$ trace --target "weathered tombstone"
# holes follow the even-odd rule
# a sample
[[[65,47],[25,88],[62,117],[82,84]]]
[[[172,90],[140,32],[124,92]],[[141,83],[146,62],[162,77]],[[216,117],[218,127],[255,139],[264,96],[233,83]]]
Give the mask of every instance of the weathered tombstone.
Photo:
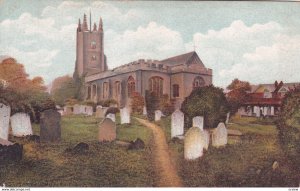
[[[271,106],[271,116],[274,116],[274,106]]]
[[[8,140],[9,128],[9,122],[11,109],[10,106],[8,106],[4,105],[6,104],[0,103],[0,138],[5,139],[3,140]]]
[[[179,111],[181,110],[177,110],[173,112],[171,118],[171,138],[185,134],[184,133],[184,116],[183,112]]]
[[[106,118],[108,118],[112,120],[114,123],[116,120],[115,114],[111,113],[110,113],[106,115]]]
[[[212,136],[212,144],[214,147],[218,147],[223,146],[227,144],[228,133],[226,127],[224,123],[219,123],[216,129],[214,129]]]
[[[188,160],[191,160],[196,159],[202,156],[203,154],[203,147],[204,147],[203,143],[205,138],[204,139],[204,134],[202,130],[200,128],[196,127],[191,127],[187,132],[185,135],[184,144],[184,158]]]
[[[108,109],[107,107],[97,107],[96,112],[96,118],[105,118],[105,115]]]
[[[109,118],[105,118],[101,123],[99,126],[99,135],[98,140],[101,142],[108,141],[110,142],[115,140],[116,138],[116,126],[114,122]]]
[[[268,108],[269,107],[264,107],[263,110],[263,115],[266,116],[267,116]]]
[[[85,114],[89,116],[92,116],[93,114],[93,107],[91,106],[85,106]]]
[[[208,150],[209,145],[210,137],[209,131],[205,130],[203,132],[204,136],[204,140],[203,145],[204,149]]]
[[[73,107],[71,106],[65,106],[64,109],[64,115],[69,115],[73,114]]]
[[[254,106],[254,112],[256,115],[256,117],[260,117],[260,108],[258,106]]]
[[[204,121],[202,116],[197,116],[193,118],[193,127],[197,127],[201,129],[202,131],[203,129],[203,125]]]
[[[228,124],[229,123],[230,113],[231,112],[228,112],[226,118],[226,122],[224,123]]]
[[[73,107],[73,114],[77,115],[80,114],[81,110],[81,106],[79,104],[75,104]]]
[[[56,142],[61,140],[61,128],[60,123],[61,117],[59,113],[55,110],[50,110],[47,110],[41,113],[40,122],[40,141],[43,142]]]
[[[125,124],[128,123],[126,124],[130,123],[130,112],[128,108],[126,107],[125,107],[121,109],[120,110],[121,124]]]
[[[160,110],[156,110],[155,113],[155,121],[159,121],[161,119],[162,113]]]
[[[10,118],[11,122],[12,132],[13,136],[21,137],[24,136],[31,135],[33,134],[32,129],[30,118],[30,116],[28,114],[24,113],[16,113]]]
[[[14,144],[6,140],[0,138],[0,164],[3,164],[7,162],[18,161],[19,161],[22,159],[23,153],[23,146],[17,143]]]
[[[147,110],[145,105],[143,108],[143,115],[147,115]]]

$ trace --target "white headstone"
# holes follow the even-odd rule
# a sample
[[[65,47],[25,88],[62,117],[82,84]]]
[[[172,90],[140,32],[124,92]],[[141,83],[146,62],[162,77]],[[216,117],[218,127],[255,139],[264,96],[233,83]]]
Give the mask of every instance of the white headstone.
[[[8,140],[9,126],[9,122],[11,109],[10,106],[7,106],[2,103],[0,103],[0,138],[6,140]]]
[[[204,137],[204,142],[203,143],[204,149],[208,150],[209,145],[210,137],[209,131],[205,130],[203,131]]]
[[[121,109],[120,110],[121,124],[126,124],[130,123],[130,112],[128,108],[126,107],[125,107]]]
[[[143,108],[143,115],[147,115],[147,110],[145,105]]]
[[[184,144],[184,158],[188,160],[191,160],[196,159],[202,156],[203,154],[203,149],[204,145],[203,145],[205,138],[203,131],[200,128],[196,127],[191,127],[187,132],[185,135]]]
[[[185,134],[184,133],[184,115],[182,111],[181,113],[181,111],[177,109],[177,110],[172,113],[171,120],[171,138]]]
[[[28,114],[24,113],[17,113],[12,116],[11,115],[10,121],[11,119],[12,134],[15,136],[20,137],[24,136],[31,135],[33,134],[32,129],[30,118],[30,116]]]
[[[162,113],[160,110],[156,110],[155,113],[155,121],[159,121],[161,119]]]
[[[228,124],[229,123],[230,113],[231,112],[228,112],[226,118],[226,124]]]
[[[197,127],[201,129],[202,131],[203,129],[203,125],[204,121],[202,116],[197,116],[193,118],[193,127]]]
[[[93,114],[93,107],[91,106],[85,106],[85,114],[89,116],[92,116]]]
[[[274,106],[271,106],[271,116],[274,116]]]
[[[116,120],[115,114],[110,113],[106,115],[106,118],[110,118],[114,123]]]
[[[76,103],[73,107],[73,114],[77,115],[80,114],[81,110],[81,106],[77,104]]]
[[[226,127],[224,123],[219,123],[216,129],[214,129],[212,136],[212,144],[214,147],[218,147],[223,146],[227,144],[228,133]]]
[[[260,117],[260,108],[258,106],[254,106],[254,112],[256,115],[256,117]]]
[[[263,110],[263,115],[266,116],[267,116],[268,108],[269,107],[264,107]]]

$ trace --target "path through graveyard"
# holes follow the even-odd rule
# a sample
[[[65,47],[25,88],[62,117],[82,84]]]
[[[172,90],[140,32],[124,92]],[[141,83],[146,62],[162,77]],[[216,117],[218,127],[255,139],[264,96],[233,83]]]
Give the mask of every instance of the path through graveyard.
[[[159,174],[158,173],[159,179],[159,181],[157,186],[164,187],[181,187],[182,183],[181,179],[178,175],[175,167],[172,163],[170,157],[168,149],[168,145],[166,141],[165,133],[164,132],[161,128],[154,124],[146,120],[136,118],[139,122],[152,130],[154,137],[154,149],[153,147],[155,157],[154,158],[154,159],[156,170]]]

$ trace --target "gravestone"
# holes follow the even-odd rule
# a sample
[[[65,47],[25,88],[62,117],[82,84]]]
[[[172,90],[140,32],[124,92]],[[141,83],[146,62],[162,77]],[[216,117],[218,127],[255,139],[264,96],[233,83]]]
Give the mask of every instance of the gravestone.
[[[270,113],[271,111],[271,116],[274,116],[274,106],[271,106],[271,110]]]
[[[121,109],[120,110],[121,124],[126,124],[130,123],[130,112],[128,108],[126,107],[125,107]]]
[[[161,119],[162,113],[160,110],[156,110],[155,113],[155,121],[159,121]]]
[[[31,135],[33,134],[32,129],[30,118],[30,116],[28,114],[24,113],[16,113],[10,118],[11,122],[12,132],[13,136],[20,137],[24,136]]]
[[[77,115],[81,113],[81,106],[79,104],[75,104],[73,107],[73,114]]]
[[[227,144],[228,134],[226,127],[224,123],[219,123],[216,129],[214,129],[212,136],[212,144],[214,147],[218,147],[223,146]]]
[[[184,116],[183,112],[179,111],[181,110],[177,110],[173,112],[171,118],[171,138],[185,134],[184,133]]]
[[[193,118],[193,127],[197,127],[201,129],[202,130],[203,130],[203,126],[204,120],[202,116],[197,116]]]
[[[69,115],[73,114],[73,107],[71,106],[65,106],[64,109],[64,115]]]
[[[106,118],[108,118],[112,120],[114,123],[116,120],[115,114],[111,113],[110,113],[106,115]]]
[[[263,115],[266,116],[267,116],[268,111],[268,107],[264,107],[263,110]]]
[[[254,112],[256,115],[256,117],[260,117],[260,108],[258,106],[254,106]]]
[[[203,145],[204,149],[208,150],[210,138],[210,134],[209,131],[205,130],[203,132],[204,136],[204,140]]]
[[[145,105],[143,108],[143,115],[147,115],[147,110]]]
[[[93,114],[93,107],[91,106],[85,106],[85,110],[84,113],[89,116],[92,116]]]
[[[56,142],[61,140],[61,128],[60,123],[61,117],[59,113],[55,110],[49,109],[51,110],[47,110],[41,113],[40,122],[40,141],[43,142]]]
[[[228,124],[229,123],[230,113],[231,112],[228,112],[226,118],[226,122],[224,123]]]
[[[108,141],[110,142],[115,140],[116,138],[116,124],[109,118],[105,118],[101,123],[99,126],[99,133],[98,140],[101,142]]]
[[[105,115],[108,109],[107,107],[97,107],[96,112],[96,118],[105,118]]]
[[[203,131],[200,128],[196,127],[192,127],[186,132],[184,142],[184,158],[188,160],[191,160],[196,159],[202,156],[203,155],[204,141],[205,139]]]
[[[0,103],[0,138],[5,139],[3,140],[8,140],[9,128],[9,122],[11,109],[10,106],[8,106],[4,105],[6,104]]]

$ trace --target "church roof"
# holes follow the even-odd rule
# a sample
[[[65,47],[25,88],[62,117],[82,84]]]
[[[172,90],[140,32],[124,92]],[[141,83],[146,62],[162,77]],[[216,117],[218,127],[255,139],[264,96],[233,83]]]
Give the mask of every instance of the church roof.
[[[162,60],[160,61],[164,64],[171,65],[176,65],[189,64],[193,62],[193,61],[197,61],[199,63],[204,67],[204,65],[195,51],[194,51],[187,53],[172,57]]]

